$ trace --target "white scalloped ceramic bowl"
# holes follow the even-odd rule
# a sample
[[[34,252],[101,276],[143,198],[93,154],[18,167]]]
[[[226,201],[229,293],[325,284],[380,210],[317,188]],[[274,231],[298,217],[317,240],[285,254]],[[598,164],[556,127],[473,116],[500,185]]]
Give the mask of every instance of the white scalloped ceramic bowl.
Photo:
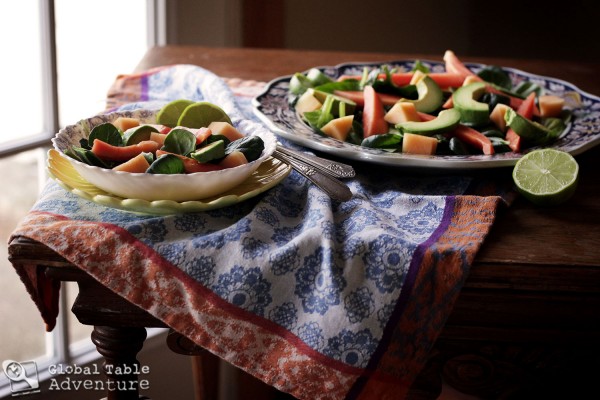
[[[80,139],[86,138],[91,128],[102,123],[111,122],[120,116],[137,118],[143,123],[155,123],[156,110],[133,110],[97,115],[61,129],[52,140],[53,146],[62,156],[68,160],[82,177],[100,189],[123,198],[149,200],[171,200],[179,202],[197,200],[220,194],[229,190],[245,181],[273,152],[276,146],[276,140],[274,134],[254,121],[242,119],[233,121],[236,128],[245,135],[255,135],[261,137],[266,145],[259,159],[244,165],[222,170],[189,174],[167,175],[123,172],[87,165],[63,154],[70,145],[78,146]]]

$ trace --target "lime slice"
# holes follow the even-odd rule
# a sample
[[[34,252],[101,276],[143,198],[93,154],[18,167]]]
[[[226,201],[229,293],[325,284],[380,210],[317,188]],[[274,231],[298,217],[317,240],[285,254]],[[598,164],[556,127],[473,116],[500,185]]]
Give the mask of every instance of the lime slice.
[[[226,122],[232,125],[232,121],[222,108],[212,103],[203,101],[201,102],[196,102],[186,107],[182,113],[176,125],[192,128],[208,127],[211,122]]]
[[[522,156],[515,165],[512,176],[518,190],[525,198],[538,205],[556,205],[567,201],[575,191],[578,179],[579,167],[573,156],[566,152],[554,149],[547,148],[535,150]]]
[[[185,109],[190,105],[195,103],[194,101],[185,99],[179,99],[170,102],[163,106],[159,111],[156,116],[156,120],[157,124],[173,127],[177,126],[178,121],[181,115]]]

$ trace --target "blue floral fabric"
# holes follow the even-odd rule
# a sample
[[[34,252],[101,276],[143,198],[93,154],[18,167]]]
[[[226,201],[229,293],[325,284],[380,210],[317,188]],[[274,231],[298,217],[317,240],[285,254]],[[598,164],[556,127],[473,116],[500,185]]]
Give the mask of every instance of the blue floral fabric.
[[[142,215],[105,207],[85,200],[65,191],[54,182],[49,182],[34,210],[60,214],[75,220],[98,221],[118,225],[153,249],[165,259],[224,300],[255,315],[270,321],[293,333],[309,347],[327,356],[353,366],[365,367],[374,353],[401,293],[416,247],[431,237],[444,220],[448,197],[464,193],[470,183],[470,178],[451,176],[413,176],[382,167],[374,172],[372,168],[347,181],[354,198],[344,203],[335,202],[295,171],[277,186],[257,197],[236,205],[206,212],[163,216]],[[204,86],[210,81],[209,87],[220,86],[222,91],[208,100],[216,102],[239,118],[254,118],[249,97],[234,96],[225,83],[199,67],[177,66],[161,70],[148,78],[146,98],[142,102],[129,104],[122,108],[159,107],[167,101],[179,98],[206,100]]]

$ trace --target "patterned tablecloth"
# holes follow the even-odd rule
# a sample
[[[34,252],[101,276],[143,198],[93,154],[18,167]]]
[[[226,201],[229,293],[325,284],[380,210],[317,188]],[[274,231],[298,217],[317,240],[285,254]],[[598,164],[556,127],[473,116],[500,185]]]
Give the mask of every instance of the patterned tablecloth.
[[[426,361],[428,353],[445,322],[467,276],[474,257],[492,225],[501,197],[468,194],[474,180],[467,176],[413,175],[383,168],[347,180],[354,198],[344,203],[334,202],[295,171],[277,186],[256,197],[233,206],[205,212],[163,216],[141,215],[102,206],[68,192],[50,180],[37,203],[12,235],[27,237],[45,244],[115,292],[144,309],[201,346],[273,386],[300,399],[402,399]],[[250,100],[263,87],[264,83],[220,78],[197,66],[175,65],[117,78],[108,95],[108,109],[155,108],[175,98],[206,99],[204,85],[222,85],[217,101],[230,113],[253,119]],[[48,280],[33,266],[17,269],[50,330],[56,322],[58,286]]]

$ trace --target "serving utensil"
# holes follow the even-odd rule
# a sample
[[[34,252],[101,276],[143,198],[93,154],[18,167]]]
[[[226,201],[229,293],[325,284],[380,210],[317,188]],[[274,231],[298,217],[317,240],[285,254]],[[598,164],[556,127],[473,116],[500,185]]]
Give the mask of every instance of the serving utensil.
[[[328,165],[337,163],[314,156],[310,158],[305,155],[301,158],[293,151],[286,149],[281,146],[277,146],[276,150],[272,154],[272,156],[288,164],[322,190],[333,199],[339,201],[346,201],[352,198],[352,193],[349,187],[344,183],[336,178],[336,174],[343,174],[345,170],[345,174],[354,174],[352,167],[344,164],[329,169]]]
[[[355,171],[352,166],[320,157],[290,149],[277,144],[276,150],[298,160],[311,165],[325,173],[329,174],[336,178],[350,178],[355,176]]]

